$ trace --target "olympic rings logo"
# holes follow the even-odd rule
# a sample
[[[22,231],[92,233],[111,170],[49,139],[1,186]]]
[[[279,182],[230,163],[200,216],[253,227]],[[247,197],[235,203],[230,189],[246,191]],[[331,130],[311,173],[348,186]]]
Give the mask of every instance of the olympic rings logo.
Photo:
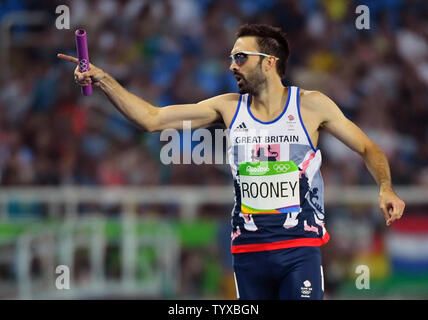
[[[88,61],[85,59],[81,59],[80,61],[79,59],[79,64],[80,72],[85,72],[89,70],[88,65]]]
[[[290,169],[290,165],[288,164],[274,164],[273,167],[273,169],[279,172],[285,172],[289,170]]]

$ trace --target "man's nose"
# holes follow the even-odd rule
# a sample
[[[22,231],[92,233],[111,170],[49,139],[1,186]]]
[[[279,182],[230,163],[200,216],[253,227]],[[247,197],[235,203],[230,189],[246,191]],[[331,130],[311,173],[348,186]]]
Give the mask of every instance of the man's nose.
[[[234,60],[232,60],[229,68],[230,71],[234,72],[239,70],[239,67]]]

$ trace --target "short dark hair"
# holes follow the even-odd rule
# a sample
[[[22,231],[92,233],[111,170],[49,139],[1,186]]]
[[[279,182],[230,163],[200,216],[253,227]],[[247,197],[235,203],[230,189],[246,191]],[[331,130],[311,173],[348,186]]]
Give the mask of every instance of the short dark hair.
[[[272,55],[279,58],[276,64],[276,69],[281,79],[283,79],[285,75],[287,61],[290,53],[288,43],[285,32],[284,32],[279,28],[267,25],[261,24],[247,24],[240,26],[236,34],[237,39],[238,38],[246,36],[252,36],[256,37],[257,43],[261,52],[267,54]]]

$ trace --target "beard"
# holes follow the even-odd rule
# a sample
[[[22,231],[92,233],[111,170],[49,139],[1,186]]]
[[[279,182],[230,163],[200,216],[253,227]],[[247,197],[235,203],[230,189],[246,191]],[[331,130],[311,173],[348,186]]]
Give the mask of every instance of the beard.
[[[261,91],[266,86],[267,80],[262,71],[261,62],[259,62],[257,66],[253,69],[245,76],[237,72],[235,74],[240,76],[242,80],[238,84],[238,90],[240,94],[246,94],[248,93],[257,97]]]

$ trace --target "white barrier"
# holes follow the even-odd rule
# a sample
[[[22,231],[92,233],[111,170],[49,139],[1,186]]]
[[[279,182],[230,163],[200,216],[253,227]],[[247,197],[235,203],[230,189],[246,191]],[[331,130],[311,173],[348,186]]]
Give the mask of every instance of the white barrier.
[[[232,208],[234,195],[232,186],[217,187],[170,187],[147,187],[141,188],[119,187],[110,188],[76,187],[0,188],[0,217],[4,223],[14,223],[8,212],[8,206],[11,202],[26,203],[36,202],[46,204],[48,209],[48,218],[63,222],[60,228],[52,229],[46,228],[42,230],[23,233],[16,242],[0,242],[0,264],[15,264],[16,282],[6,282],[0,278],[0,298],[41,299],[98,297],[107,292],[112,295],[145,295],[153,297],[161,297],[167,285],[169,294],[174,294],[179,286],[180,245],[177,236],[165,224],[165,229],[156,236],[137,235],[135,227],[144,215],[137,215],[138,204],[176,204],[180,209],[180,218],[184,220],[196,219],[201,206],[211,204],[228,206]],[[105,252],[107,241],[102,231],[106,219],[100,211],[79,215],[79,206],[86,203],[113,204],[120,204],[120,213],[118,221],[122,229],[120,242],[121,274],[119,279],[111,279],[105,275]],[[58,290],[53,286],[55,281],[54,265],[63,264],[73,269],[75,250],[79,247],[85,247],[89,253],[89,278],[72,291]],[[378,207],[378,190],[376,186],[369,187],[327,187],[325,197],[326,209],[330,205],[346,205],[359,204]],[[136,284],[136,263],[139,246],[151,246],[159,256],[159,266],[153,274],[153,281],[144,285]],[[428,204],[428,187],[413,187],[395,187],[395,191],[408,204]],[[36,256],[41,257],[42,278],[36,280],[31,274],[32,259]]]
[[[120,204],[129,212],[135,211],[137,204],[177,204],[180,208],[180,217],[184,219],[192,219],[196,218],[200,206],[209,204],[218,205],[228,205],[232,209],[234,198],[233,186],[196,187],[180,186],[159,186],[154,187],[56,187],[18,188],[0,188],[0,215],[2,219],[8,219],[6,205],[13,200],[20,202],[40,202],[48,205],[48,216],[53,217],[58,217],[58,206],[64,204],[66,217],[74,217],[78,211],[79,204],[91,202],[106,204]],[[356,204],[367,204],[378,205],[378,188],[374,186],[344,186],[326,186],[325,191],[325,205]],[[408,204],[426,204],[428,199],[428,186],[398,186],[393,189]]]

